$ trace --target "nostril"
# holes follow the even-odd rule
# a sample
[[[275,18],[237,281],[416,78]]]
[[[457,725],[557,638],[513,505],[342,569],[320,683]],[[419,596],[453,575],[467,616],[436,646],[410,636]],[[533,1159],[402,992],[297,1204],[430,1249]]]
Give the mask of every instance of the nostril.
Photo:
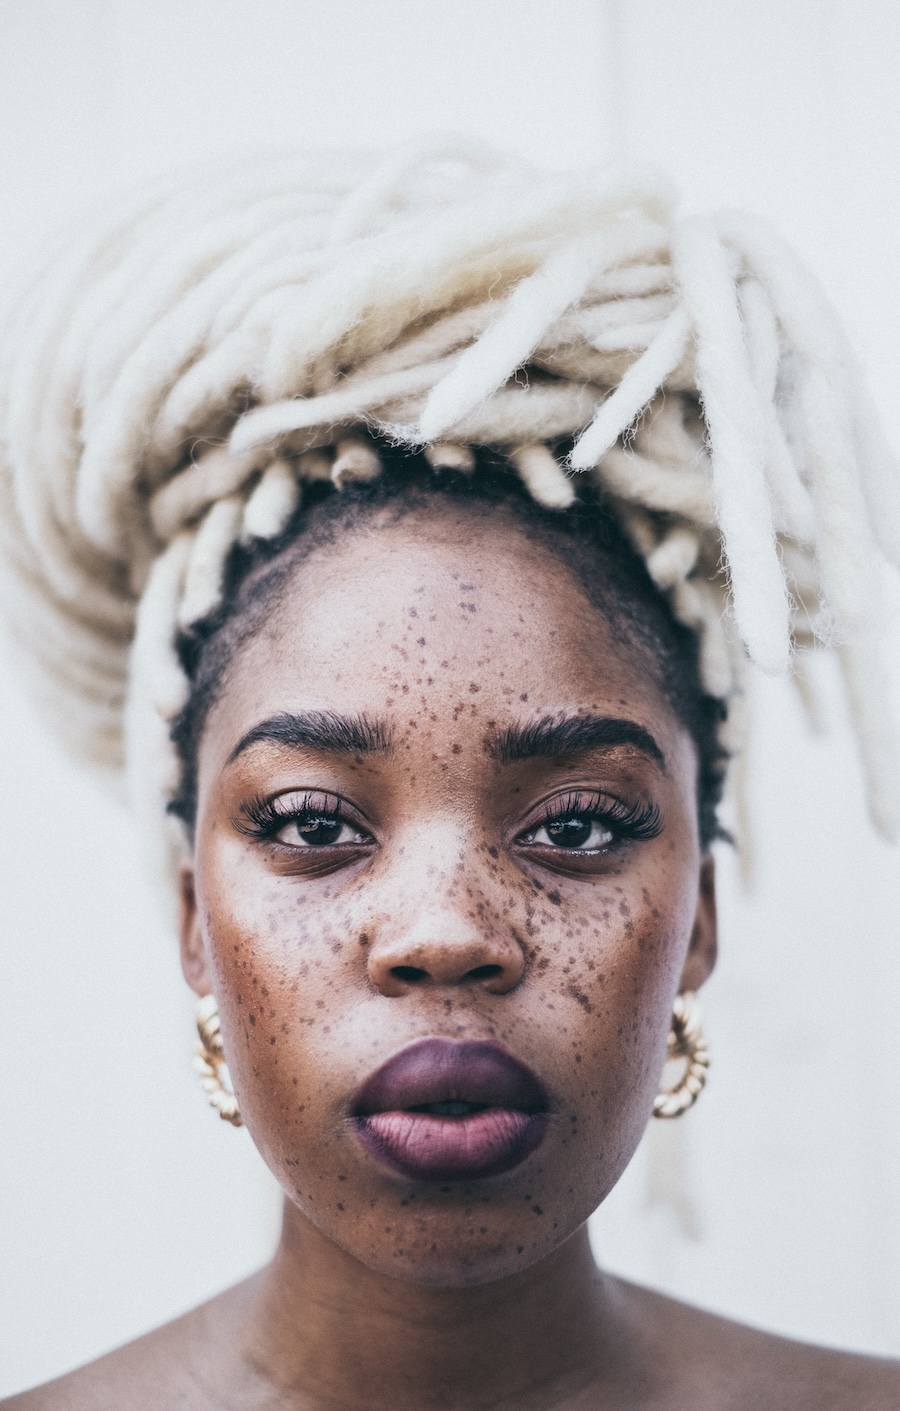
[[[477,981],[494,978],[502,973],[502,966],[495,964],[487,964],[469,970],[464,978]]]
[[[421,968],[403,965],[392,967],[391,974],[398,979],[404,982],[411,983],[419,982],[427,977],[428,972]]]

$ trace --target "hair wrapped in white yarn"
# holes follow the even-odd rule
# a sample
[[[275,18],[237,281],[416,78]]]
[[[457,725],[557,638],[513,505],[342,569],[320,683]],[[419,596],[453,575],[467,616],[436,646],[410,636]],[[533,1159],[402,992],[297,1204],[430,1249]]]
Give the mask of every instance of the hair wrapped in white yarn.
[[[381,469],[368,428],[422,448],[433,465],[473,471],[473,445],[502,449],[538,502],[563,508],[576,496],[578,471],[599,481],[677,616],[700,632],[705,688],[728,703],[740,702],[743,650],[765,670],[788,670],[794,647],[832,638],[847,678],[875,819],[886,836],[899,829],[900,770],[876,653],[878,555],[900,562],[900,483],[838,323],[813,279],[769,228],[740,214],[678,220],[667,184],[654,172],[610,170],[548,175],[475,146],[440,144],[393,154],[379,165],[369,153],[283,158],[193,175],[144,196],[76,242],[32,284],[8,330],[3,376],[0,532],[11,575],[14,628],[35,656],[64,728],[91,757],[120,765],[125,714],[130,777],[153,810],[177,779],[167,727],[187,693],[175,652],[176,633],[216,608],[226,557],[234,542],[276,536],[301,502],[304,481],[372,479]],[[570,463],[559,465],[547,443],[571,437]],[[738,728],[736,706],[724,728],[732,745]]]

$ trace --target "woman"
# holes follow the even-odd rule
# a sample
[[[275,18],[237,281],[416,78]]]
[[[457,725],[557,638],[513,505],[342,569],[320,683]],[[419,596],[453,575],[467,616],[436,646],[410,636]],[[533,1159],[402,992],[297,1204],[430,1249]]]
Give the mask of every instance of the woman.
[[[178,882],[183,972],[199,998],[200,1076],[222,1118],[244,1123],[286,1193],[282,1240],[270,1267],[183,1319],[62,1380],[4,1404],[43,1407],[895,1407],[900,1401],[895,1364],[800,1346],[729,1323],[602,1274],[590,1256],[584,1222],[622,1174],[650,1114],[679,1116],[701,1092],[708,1059],[694,998],[716,958],[712,842],[727,756],[739,749],[743,652],[771,671],[827,633],[840,642],[877,820],[890,832],[897,799],[872,610],[878,547],[896,553],[898,488],[831,312],[777,239],[745,217],[677,223],[658,179],[594,173],[548,177],[477,151],[430,149],[373,167],[370,157],[291,160],[159,192],[65,254],[23,303],[6,380],[5,547],[20,598],[18,624],[81,747],[114,761],[122,741],[134,796],[149,822],[169,818],[160,860]],[[660,1088],[667,1051],[683,1064]]]

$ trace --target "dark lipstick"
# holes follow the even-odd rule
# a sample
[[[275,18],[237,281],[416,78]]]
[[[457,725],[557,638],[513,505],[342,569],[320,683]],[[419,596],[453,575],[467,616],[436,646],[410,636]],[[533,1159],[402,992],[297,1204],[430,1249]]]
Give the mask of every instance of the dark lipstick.
[[[489,1041],[457,1041],[435,1038],[418,1041],[391,1058],[366,1081],[355,1100],[353,1115],[362,1144],[379,1160],[404,1176],[426,1181],[469,1180],[500,1174],[520,1164],[540,1143],[547,1129],[548,1103],[544,1089],[534,1074],[500,1045]]]

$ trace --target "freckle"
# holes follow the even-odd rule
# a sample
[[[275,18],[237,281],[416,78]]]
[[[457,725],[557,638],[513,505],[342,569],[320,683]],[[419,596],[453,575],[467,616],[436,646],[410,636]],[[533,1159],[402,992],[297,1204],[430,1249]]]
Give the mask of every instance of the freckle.
[[[477,683],[471,682],[468,688],[471,693],[476,693],[480,691],[480,687]]]
[[[523,702],[528,702],[528,692],[520,694],[519,700]]]
[[[458,743],[454,743],[451,748],[453,754],[457,755],[461,753],[461,747]]]
[[[536,1204],[531,1207],[535,1214],[542,1216],[544,1212],[542,1208]]]
[[[252,1012],[249,1016],[249,1020],[250,1024],[255,1026],[256,1022],[256,1016]]]
[[[488,853],[492,858],[497,859],[499,855],[498,849],[494,846],[490,846],[488,849]]]

